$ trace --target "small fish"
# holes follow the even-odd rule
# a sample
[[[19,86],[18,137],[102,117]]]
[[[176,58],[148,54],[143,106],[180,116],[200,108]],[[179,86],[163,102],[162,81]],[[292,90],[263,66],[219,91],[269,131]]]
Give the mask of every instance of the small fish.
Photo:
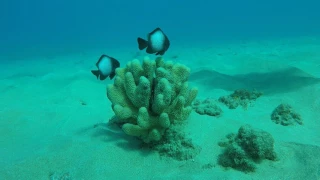
[[[101,56],[96,64],[98,70],[91,70],[91,71],[97,78],[97,80],[100,76],[100,80],[105,80],[109,75],[110,79],[113,79],[115,75],[115,69],[119,67],[120,67],[120,65],[119,61],[114,58],[111,57],[103,54]]]
[[[163,55],[168,49],[170,45],[170,42],[168,38],[160,28],[157,28],[150,33],[149,33],[147,37],[149,39],[145,40],[139,37],[137,39],[140,51],[146,48],[147,48],[146,51],[147,53],[152,54],[156,53],[156,55]]]

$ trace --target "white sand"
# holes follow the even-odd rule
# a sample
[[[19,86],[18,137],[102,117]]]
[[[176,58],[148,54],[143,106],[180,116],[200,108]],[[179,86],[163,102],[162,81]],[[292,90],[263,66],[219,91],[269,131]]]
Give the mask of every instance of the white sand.
[[[106,96],[106,85],[113,82],[109,80],[99,82],[90,72],[102,50],[92,53],[46,58],[18,61],[1,65],[0,80],[0,179],[16,180],[21,179],[49,179],[50,174],[55,173],[60,174],[69,173],[72,179],[177,179],[283,179],[320,179],[320,84],[310,85],[290,92],[273,94],[262,96],[249,109],[238,108],[232,111],[221,105],[225,114],[219,118],[198,115],[194,111],[189,118],[186,131],[197,145],[202,146],[202,151],[195,159],[182,162],[160,157],[156,154],[139,148],[139,142],[134,138],[124,135],[119,129],[106,126],[106,122],[113,114],[110,103]],[[316,77],[320,77],[320,37],[301,37],[303,38],[249,42],[226,44],[208,44],[198,48],[194,45],[183,45],[178,48],[172,47],[167,53],[164,59],[168,60],[175,55],[180,56],[173,60],[191,66],[193,71],[204,68],[218,71],[222,73],[231,74],[271,71],[281,67],[296,67]],[[208,163],[216,164],[216,160],[222,149],[217,144],[226,134],[237,131],[242,124],[249,124],[256,128],[262,129],[272,134],[275,140],[275,147],[280,159],[276,162],[265,161],[260,164],[256,172],[247,174],[231,169],[226,170],[218,165],[211,169],[203,169],[202,166]],[[271,111],[281,103],[290,103],[296,111],[302,115],[305,124],[286,127],[273,123],[270,119]],[[217,98],[232,92],[221,89],[207,89],[208,85],[190,82],[200,88],[198,98],[203,99],[208,97]],[[108,51],[109,55],[121,59],[122,66],[134,57],[135,51],[126,49]],[[101,126],[93,127],[100,122]]]

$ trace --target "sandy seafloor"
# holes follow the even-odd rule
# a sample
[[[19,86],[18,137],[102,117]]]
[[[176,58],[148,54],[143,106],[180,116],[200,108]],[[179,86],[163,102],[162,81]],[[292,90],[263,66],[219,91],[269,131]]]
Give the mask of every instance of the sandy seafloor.
[[[121,60],[122,65],[134,58],[137,51],[129,49],[98,50],[91,52],[16,60],[1,65],[0,84],[0,179],[17,180],[27,180],[49,179],[51,174],[69,174],[72,179],[132,179],[177,179],[181,180],[198,179],[293,179],[320,179],[320,83],[312,83],[299,79],[288,79],[284,84],[291,87],[283,87],[278,93],[275,88],[261,97],[247,109],[239,108],[231,111],[221,104],[224,114],[219,118],[200,115],[194,112],[190,116],[185,130],[193,140],[194,144],[201,145],[202,152],[194,159],[182,162],[167,158],[160,158],[157,154],[140,148],[138,139],[124,135],[119,129],[106,126],[107,121],[113,114],[110,103],[106,96],[106,85],[113,81],[98,81],[90,72],[101,53],[106,53]],[[305,72],[304,77],[320,77],[320,37],[300,37],[274,40],[245,41],[223,44],[206,44],[198,47],[193,44],[176,47],[172,46],[164,57],[166,61],[171,60],[190,66],[193,73],[202,69],[209,69],[230,75],[257,72],[270,72],[279,68],[296,67]],[[222,150],[217,143],[229,133],[236,132],[244,123],[271,133],[275,140],[275,148],[280,160],[275,162],[265,161],[258,165],[256,172],[247,174],[231,169],[225,169],[217,165],[210,169],[203,169],[202,166],[209,163],[216,164],[216,159]],[[270,119],[271,111],[281,103],[289,103],[303,118],[304,125],[284,126],[276,124]],[[224,85],[218,84],[213,77],[208,75],[199,80],[193,80],[190,84],[199,87],[198,99],[216,98],[233,92]],[[145,53],[139,53],[141,60]],[[176,59],[171,58],[178,55]]]

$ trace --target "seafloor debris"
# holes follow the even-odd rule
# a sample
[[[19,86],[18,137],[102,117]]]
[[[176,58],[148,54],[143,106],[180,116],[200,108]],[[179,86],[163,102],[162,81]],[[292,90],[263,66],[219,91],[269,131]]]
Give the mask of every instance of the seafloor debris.
[[[219,98],[219,101],[224,104],[230,109],[235,109],[239,106],[241,106],[246,109],[250,104],[251,104],[258,98],[262,95],[262,93],[254,90],[252,91],[242,89],[234,91],[232,94],[231,94],[227,96],[223,96]]]
[[[301,118],[300,114],[296,113],[293,109],[289,104],[279,104],[274,110],[271,115],[271,120],[277,124],[280,124],[284,126],[293,125],[297,123],[301,125],[303,124],[302,118]]]
[[[253,128],[249,125],[244,125],[239,128],[237,135],[232,133],[227,135],[225,141],[219,142],[219,146],[224,147],[223,153],[219,156],[218,160],[218,164],[224,167],[229,167],[245,172],[252,172],[256,170],[256,165],[260,162],[264,160],[269,160],[273,161],[277,160],[277,156],[274,150],[274,140],[271,134],[265,131]]]
[[[192,105],[192,106],[195,111],[196,112],[201,115],[218,116],[220,116],[223,112],[221,108],[216,104],[217,101],[213,99],[209,98],[206,99],[202,101],[197,99],[197,101],[196,99]]]
[[[160,155],[160,156],[164,156],[175,159],[179,161],[189,160],[193,159],[200,153],[201,149],[201,147],[197,145],[194,145],[191,139],[186,137],[186,135],[182,130],[180,125],[172,125],[165,133],[163,137],[160,141],[151,143],[152,144],[148,144],[153,150],[157,151]]]

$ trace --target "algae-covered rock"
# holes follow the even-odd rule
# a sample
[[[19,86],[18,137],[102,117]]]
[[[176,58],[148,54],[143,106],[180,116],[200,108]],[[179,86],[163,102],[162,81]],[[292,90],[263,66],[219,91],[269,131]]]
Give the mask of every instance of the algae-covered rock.
[[[242,106],[243,108],[247,108],[248,106],[262,95],[262,93],[254,90],[252,91],[242,89],[234,91],[232,94],[231,94],[227,96],[223,96],[219,98],[219,101],[224,104],[230,109],[235,109],[239,106]]]
[[[193,144],[192,139],[186,137],[185,133],[183,133],[179,126],[174,126],[166,131],[162,139],[158,142],[151,145],[152,149],[156,150],[161,156],[164,156],[172,158],[180,161],[193,159],[200,153],[201,149],[201,147]]]
[[[224,147],[223,153],[219,156],[218,161],[219,164],[225,167],[230,167],[242,171],[247,172],[251,172],[255,171],[257,164],[263,160],[269,160],[274,161],[278,158],[274,150],[274,140],[272,136],[267,132],[261,130],[255,129],[248,125],[245,125],[240,127],[237,134],[229,134],[224,142],[219,142],[219,146]]]
[[[196,99],[192,105],[192,106],[196,113],[200,114],[201,115],[206,115],[218,117],[222,115],[223,112],[221,108],[217,105],[216,100],[209,98],[206,99],[201,101],[201,100]]]
[[[271,120],[277,124],[282,124],[280,125],[287,126],[297,124],[302,125],[303,123],[303,119],[302,121],[301,115],[294,111],[294,109],[288,104],[279,104],[274,110],[271,115]]]

